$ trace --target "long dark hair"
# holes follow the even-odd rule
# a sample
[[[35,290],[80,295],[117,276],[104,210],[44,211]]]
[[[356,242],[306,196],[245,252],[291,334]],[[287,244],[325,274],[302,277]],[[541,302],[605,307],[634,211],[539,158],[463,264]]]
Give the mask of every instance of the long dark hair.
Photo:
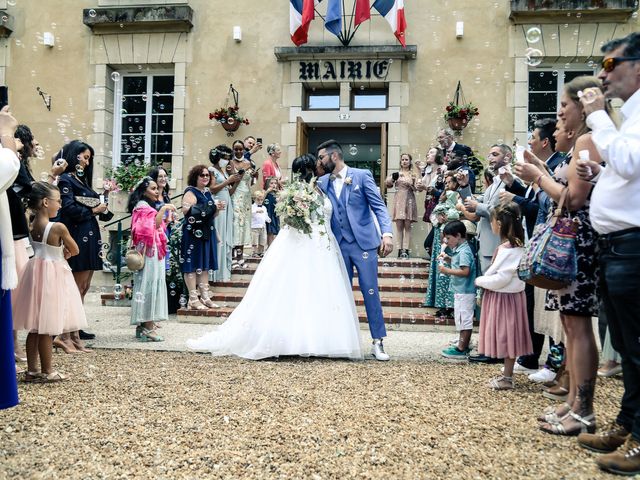
[[[153,209],[156,206],[145,196],[145,192],[151,182],[156,182],[150,176],[146,176],[138,182],[134,189],[130,194],[128,199],[127,210],[130,213],[132,213],[137,204],[141,201],[146,201]]]
[[[308,153],[293,160],[292,165],[292,175],[299,175],[300,179],[308,183],[309,183],[315,174],[316,158],[314,154]]]
[[[499,232],[501,239],[507,239],[512,246],[519,247],[524,245],[524,231],[520,209],[518,205],[514,202],[510,202],[499,206],[494,209],[491,214],[491,218],[500,222],[500,232]]]
[[[160,173],[160,170],[164,171],[168,177],[168,172],[164,167],[160,166],[156,166],[151,169],[148,173],[148,177],[152,178],[157,184],[158,177]],[[170,192],[168,181],[162,191],[162,196],[164,203],[169,203],[170,199],[169,190]]]
[[[80,140],[74,140],[62,147],[56,156],[56,158],[63,158],[67,161],[68,165],[64,173],[75,173],[76,167],[79,163],[78,156],[86,150],[90,150],[90,157],[88,166],[85,168],[83,177],[79,179],[88,186],[92,188],[92,180],[93,160],[95,153],[92,146]]]
[[[26,125],[21,124],[17,126],[15,133],[15,137],[19,139],[23,143],[23,148],[19,152],[21,156],[21,160],[26,166],[29,171],[31,170],[29,164],[29,160],[34,154],[34,148],[33,146],[34,136],[30,128]]]

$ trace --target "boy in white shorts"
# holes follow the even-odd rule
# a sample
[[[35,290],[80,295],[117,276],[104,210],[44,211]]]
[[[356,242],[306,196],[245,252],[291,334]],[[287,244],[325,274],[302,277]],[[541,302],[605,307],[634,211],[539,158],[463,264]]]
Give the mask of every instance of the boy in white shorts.
[[[267,211],[263,204],[265,197],[265,192],[261,190],[258,190],[253,193],[254,201],[252,205],[251,233],[253,252],[253,256],[262,257],[267,243],[266,223],[271,221]]]
[[[452,345],[442,351],[442,355],[447,358],[466,360],[470,350],[469,346],[471,338],[476,300],[475,278],[477,274],[475,256],[470,246],[466,240],[466,226],[460,221],[452,221],[445,225],[443,234],[447,241],[448,249],[452,252],[451,257],[443,255],[439,269],[441,273],[451,276],[450,287],[454,293],[454,310],[455,326],[459,333],[458,345]]]

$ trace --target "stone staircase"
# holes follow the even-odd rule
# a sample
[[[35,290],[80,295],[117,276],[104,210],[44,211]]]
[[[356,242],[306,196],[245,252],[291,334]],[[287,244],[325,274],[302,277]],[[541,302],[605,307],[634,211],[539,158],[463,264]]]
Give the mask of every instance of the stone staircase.
[[[385,321],[388,330],[410,330],[423,331],[454,330],[454,319],[435,317],[436,309],[422,307],[428,280],[429,260],[414,258],[408,259],[386,258],[379,260],[379,286]],[[213,283],[212,288],[213,294],[212,300],[222,308],[203,311],[185,308],[178,309],[177,316],[179,322],[194,323],[221,324],[230,315],[243,297],[260,260],[247,257],[245,268],[234,270],[231,281]],[[362,328],[367,328],[367,323],[363,297],[359,289],[356,275],[354,279],[354,296],[358,313]]]

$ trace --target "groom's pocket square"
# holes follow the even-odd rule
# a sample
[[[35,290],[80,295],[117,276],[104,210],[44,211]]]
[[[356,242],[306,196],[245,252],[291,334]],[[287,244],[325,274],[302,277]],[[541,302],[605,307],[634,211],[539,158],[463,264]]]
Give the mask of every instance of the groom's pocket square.
[[[357,185],[354,187],[354,191],[359,189],[359,185]]]

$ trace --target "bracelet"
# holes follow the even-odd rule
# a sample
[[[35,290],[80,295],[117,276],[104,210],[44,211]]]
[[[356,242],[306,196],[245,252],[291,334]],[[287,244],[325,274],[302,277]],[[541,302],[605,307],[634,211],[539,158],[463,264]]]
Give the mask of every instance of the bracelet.
[[[537,179],[536,179],[534,183],[538,185],[540,188],[541,186],[541,184],[540,183],[542,178],[545,176],[544,173],[542,175],[541,173]]]

